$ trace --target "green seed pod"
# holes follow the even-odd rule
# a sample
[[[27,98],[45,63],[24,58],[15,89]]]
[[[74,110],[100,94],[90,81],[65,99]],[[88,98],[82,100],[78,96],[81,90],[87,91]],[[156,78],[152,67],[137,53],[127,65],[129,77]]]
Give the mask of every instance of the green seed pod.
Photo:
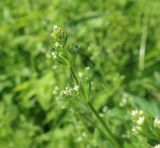
[[[53,28],[53,32],[51,33],[51,37],[52,45],[54,49],[63,49],[65,46],[67,42],[67,35],[64,31],[63,29],[62,31],[62,28],[58,26],[54,26]]]

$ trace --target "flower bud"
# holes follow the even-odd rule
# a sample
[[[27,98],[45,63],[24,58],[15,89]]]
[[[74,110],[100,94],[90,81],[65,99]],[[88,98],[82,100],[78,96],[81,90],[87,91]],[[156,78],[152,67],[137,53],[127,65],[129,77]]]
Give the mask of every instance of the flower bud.
[[[61,27],[55,25],[53,28],[53,32],[51,34],[51,39],[52,45],[54,49],[60,49],[64,48],[67,42],[67,35]]]

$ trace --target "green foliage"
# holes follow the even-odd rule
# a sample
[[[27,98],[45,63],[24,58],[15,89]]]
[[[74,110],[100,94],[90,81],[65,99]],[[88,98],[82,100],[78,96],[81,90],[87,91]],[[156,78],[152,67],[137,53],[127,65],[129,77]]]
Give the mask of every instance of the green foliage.
[[[16,148],[41,148],[45,147],[50,148],[54,147],[61,148],[112,148],[116,147],[131,148],[157,148],[160,143],[160,53],[160,32],[159,28],[160,20],[160,4],[159,0],[150,1],[144,0],[135,1],[133,0],[95,0],[94,2],[90,0],[45,0],[41,0],[37,1],[33,0],[16,0],[13,2],[9,0],[2,0],[0,3],[0,72],[0,147],[5,148],[11,147]]]

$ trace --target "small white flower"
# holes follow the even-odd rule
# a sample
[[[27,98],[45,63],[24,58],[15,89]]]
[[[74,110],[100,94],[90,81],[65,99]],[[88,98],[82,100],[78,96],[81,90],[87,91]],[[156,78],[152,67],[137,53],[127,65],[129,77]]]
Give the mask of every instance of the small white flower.
[[[144,123],[145,117],[144,112],[141,110],[133,110],[131,113],[133,124],[134,122],[134,125],[132,129],[132,132],[135,134],[140,133],[138,132],[142,130],[142,126],[140,126]]]
[[[145,117],[144,119],[144,116],[142,116],[138,118],[137,123],[138,125],[142,125],[144,121]]]
[[[139,112],[139,115],[143,115],[144,113],[141,109]]]
[[[65,89],[63,92],[64,95],[68,95],[68,93]]]
[[[68,87],[66,87],[62,94],[67,95],[72,95],[73,91],[73,89]]]
[[[64,88],[67,90],[69,90],[69,87]]]
[[[156,145],[155,144],[154,148],[160,148],[160,144]]]
[[[81,72],[78,73],[78,74],[80,78],[82,78],[84,74]]]
[[[140,116],[144,115],[144,112],[142,110],[133,110],[131,113],[131,114],[134,118],[136,116]]]
[[[60,45],[57,41],[55,44],[55,47],[60,47]]]
[[[135,126],[130,130],[135,134],[137,134],[141,129],[141,127],[139,126]]]
[[[51,53],[54,60],[55,59],[57,58],[57,52],[53,52]]]
[[[90,71],[90,67],[87,67],[85,68],[86,72]]]
[[[154,127],[160,128],[160,119],[156,118],[155,117],[154,123]]]
[[[136,132],[136,128],[134,127],[130,130],[135,133]]]
[[[58,27],[59,26],[55,25],[54,24],[53,29],[57,29]]]
[[[131,113],[131,114],[133,117],[137,115],[138,114],[138,110],[133,110]]]
[[[79,86],[77,85],[75,85],[73,89],[76,91],[78,91],[79,90]]]

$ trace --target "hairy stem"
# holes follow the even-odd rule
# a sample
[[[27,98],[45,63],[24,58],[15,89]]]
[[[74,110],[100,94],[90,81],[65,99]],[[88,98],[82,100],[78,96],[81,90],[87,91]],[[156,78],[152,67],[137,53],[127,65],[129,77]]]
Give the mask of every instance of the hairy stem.
[[[88,105],[92,112],[96,117],[98,120],[102,125],[105,129],[106,133],[107,131],[108,136],[115,148],[120,148],[120,144],[119,143],[110,130],[103,119],[101,118],[96,110],[90,102],[88,102]],[[78,86],[79,84],[79,82],[77,77],[72,67],[69,68],[71,73],[77,84]]]

